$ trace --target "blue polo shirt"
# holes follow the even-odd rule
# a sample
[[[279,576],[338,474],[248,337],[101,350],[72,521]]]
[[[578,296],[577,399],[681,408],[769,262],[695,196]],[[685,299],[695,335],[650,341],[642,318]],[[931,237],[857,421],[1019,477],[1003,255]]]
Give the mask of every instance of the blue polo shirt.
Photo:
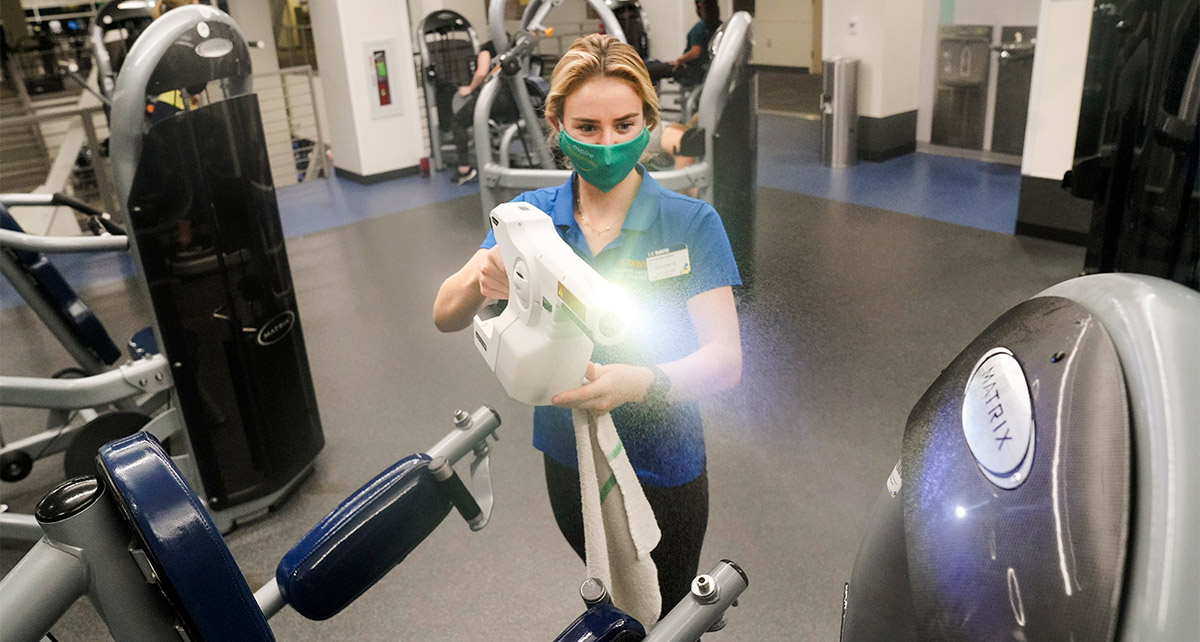
[[[708,203],[665,190],[639,165],[643,181],[623,224],[621,234],[594,257],[574,216],[572,183],[576,175],[561,186],[526,192],[512,200],[529,203],[550,215],[565,243],[607,280],[625,290],[639,320],[626,341],[616,346],[595,346],[591,361],[601,364],[622,363],[641,367],[681,359],[698,349],[696,337],[687,308],[687,301],[700,292],[741,283],[728,238],[716,210]],[[640,481],[650,486],[671,487],[692,481],[702,472],[705,461],[704,437],[697,403],[691,402],[659,406],[637,403],[626,403],[612,412],[613,420]],[[541,405],[535,409],[533,446],[562,464],[578,468],[571,410]],[[687,265],[669,277],[657,268],[662,256],[671,252],[676,266],[686,250]],[[481,247],[486,249],[495,246],[495,236],[490,230]],[[646,269],[649,258],[653,269]]]

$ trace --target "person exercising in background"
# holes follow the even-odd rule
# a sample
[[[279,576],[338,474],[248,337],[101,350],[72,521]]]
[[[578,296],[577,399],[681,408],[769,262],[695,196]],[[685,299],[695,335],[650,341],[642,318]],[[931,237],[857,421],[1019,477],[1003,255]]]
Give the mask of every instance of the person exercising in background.
[[[708,48],[713,36],[721,25],[720,10],[717,0],[695,0],[695,9],[699,19],[687,34],[684,52],[675,60],[668,62],[654,60],[646,61],[646,65],[652,84],[656,85],[663,78],[671,77],[686,85],[698,84],[703,78],[709,57]]]
[[[638,52],[610,35],[595,34],[576,40],[555,67],[544,113],[554,141],[574,167],[571,177],[563,185],[523,193],[513,200],[533,204],[551,217],[564,242],[609,281],[622,288],[641,314],[642,321],[623,344],[595,347],[583,386],[555,395],[552,406],[538,406],[534,413],[533,445],[543,452],[548,496],[560,531],[580,558],[585,558],[584,531],[572,409],[609,412],[663,535],[652,555],[658,571],[664,613],[687,594],[697,571],[708,519],[707,459],[698,399],[735,387],[741,378],[742,352],[732,287],[741,283],[729,241],[719,215],[710,204],[663,189],[639,162],[659,118],[657,97]],[[490,230],[479,250],[440,286],[433,308],[433,321],[443,333],[466,329],[488,300],[509,298],[508,275]]]
[[[456,171],[451,180],[458,185],[466,184],[477,176],[474,159],[470,157],[469,138],[473,124],[475,107],[478,95],[478,90],[493,72],[492,63],[496,56],[496,49],[493,41],[488,41],[480,47],[476,60],[475,70],[469,84],[458,88],[453,97],[453,116],[451,120],[451,128],[458,164]],[[518,110],[507,83],[501,83],[492,105],[492,116],[507,122],[515,121],[518,117]]]

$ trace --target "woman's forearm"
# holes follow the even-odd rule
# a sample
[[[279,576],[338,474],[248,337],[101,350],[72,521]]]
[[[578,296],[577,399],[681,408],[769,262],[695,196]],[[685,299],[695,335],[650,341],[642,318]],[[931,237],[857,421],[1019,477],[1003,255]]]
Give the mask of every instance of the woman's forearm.
[[[659,366],[668,377],[671,383],[666,400],[672,402],[683,402],[697,400],[735,387],[740,382],[742,367],[741,347],[715,343],[703,346],[688,356]]]
[[[701,49],[699,46],[693,46],[676,59],[676,65],[688,63],[695,60],[700,57]]]
[[[458,271],[445,280],[439,290],[433,306],[433,319],[437,328],[443,332],[454,332],[470,326],[475,315],[487,301],[481,292],[478,283],[479,263],[486,251],[481,249]]]

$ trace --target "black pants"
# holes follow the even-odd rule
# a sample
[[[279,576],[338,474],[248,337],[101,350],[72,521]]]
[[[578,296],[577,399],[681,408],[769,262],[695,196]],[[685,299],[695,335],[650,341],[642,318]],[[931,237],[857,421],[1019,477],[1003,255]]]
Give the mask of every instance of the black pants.
[[[709,498],[706,469],[695,480],[676,487],[664,487],[642,486],[656,517],[662,536],[651,556],[657,568],[662,601],[662,616],[670,611],[690,590],[691,582],[697,574],[701,550],[707,527]],[[550,502],[559,529],[580,558],[586,561],[584,531],[578,470],[562,465],[548,456],[544,456],[546,480]]]
[[[451,118],[450,123],[454,145],[456,149],[458,165],[475,167],[476,161],[469,153],[469,137],[472,131],[477,95],[472,95]],[[510,123],[519,120],[518,109],[510,91],[505,87],[500,87],[492,104],[491,118],[503,123]]]

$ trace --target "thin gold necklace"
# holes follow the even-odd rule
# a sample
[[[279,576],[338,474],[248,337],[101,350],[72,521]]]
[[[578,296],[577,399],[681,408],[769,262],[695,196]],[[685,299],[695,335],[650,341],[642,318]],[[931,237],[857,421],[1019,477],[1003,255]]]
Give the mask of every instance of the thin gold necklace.
[[[595,234],[600,235],[605,234],[610,231],[616,222],[615,220],[602,230],[598,230],[596,227],[592,226],[588,220],[587,215],[583,212],[581,204],[581,197],[577,192],[575,195],[575,208],[580,217],[581,222],[588,228],[592,230]]]

